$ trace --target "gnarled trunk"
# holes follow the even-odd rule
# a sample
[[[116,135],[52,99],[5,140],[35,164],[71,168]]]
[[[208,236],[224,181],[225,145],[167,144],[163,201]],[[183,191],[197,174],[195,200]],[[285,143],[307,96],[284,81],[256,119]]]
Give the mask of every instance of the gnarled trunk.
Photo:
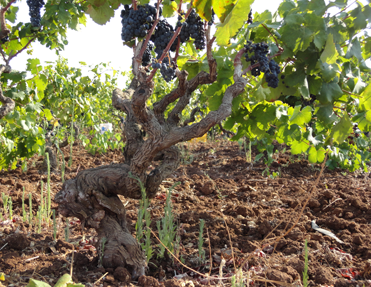
[[[193,113],[190,119],[182,123],[180,115],[190,102],[190,98],[199,85],[210,84],[217,80],[216,62],[211,53],[212,39],[208,45],[207,56],[209,67],[209,73],[202,71],[191,80],[187,80],[188,73],[184,71],[176,73],[179,81],[177,88],[165,96],[150,109],[146,106],[146,102],[153,92],[153,83],[143,69],[139,69],[129,88],[125,92],[118,89],[113,90],[112,100],[113,106],[126,114],[124,129],[126,144],[124,152],[125,163],[95,168],[82,171],[73,179],[67,181],[63,186],[61,191],[56,195],[55,200],[59,205],[59,211],[65,216],[72,216],[80,218],[83,225],[96,228],[100,243],[105,236],[107,242],[104,249],[103,266],[112,267],[125,266],[131,268],[133,278],[143,275],[146,264],[146,260],[140,246],[127,230],[126,226],[125,209],[118,197],[118,194],[131,198],[141,198],[141,191],[138,183],[138,179],[145,185],[147,197],[154,197],[162,181],[174,172],[178,168],[180,161],[179,152],[175,144],[202,136],[213,126],[219,123],[231,114],[232,99],[242,93],[248,81],[243,77],[241,58],[243,51],[236,56],[234,77],[235,83],[228,87],[224,95],[222,103],[217,111],[213,111],[208,114],[198,123],[194,123]],[[161,161],[158,167],[150,172],[147,170],[153,161]],[[177,101],[176,105],[165,119],[165,111],[169,105]],[[147,138],[143,137],[143,129]]]

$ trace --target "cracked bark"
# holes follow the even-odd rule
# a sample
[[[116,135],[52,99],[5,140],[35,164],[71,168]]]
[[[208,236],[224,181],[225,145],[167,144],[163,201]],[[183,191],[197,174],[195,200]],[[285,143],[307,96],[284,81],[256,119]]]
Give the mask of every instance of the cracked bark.
[[[112,268],[120,266],[125,266],[131,268],[133,278],[143,275],[146,265],[145,257],[139,245],[126,228],[125,209],[117,195],[122,195],[128,198],[141,198],[141,192],[136,178],[140,178],[146,189],[146,193],[149,198],[154,197],[162,181],[174,172],[178,168],[180,161],[179,151],[175,144],[202,136],[213,126],[219,123],[231,114],[233,98],[242,93],[248,81],[242,77],[242,67],[240,59],[235,60],[235,71],[234,84],[227,88],[219,109],[208,114],[199,122],[185,125],[180,124],[180,114],[189,103],[192,93],[201,85],[214,83],[217,79],[216,68],[216,61],[212,58],[211,45],[208,45],[208,53],[209,73],[201,72],[191,80],[187,80],[188,73],[184,71],[176,73],[180,83],[176,89],[164,97],[150,109],[146,104],[153,91],[153,82],[148,80],[145,71],[140,69],[135,73],[136,76],[126,91],[115,89],[112,95],[112,103],[115,108],[125,113],[124,131],[126,143],[124,154],[126,159],[123,163],[86,170],[79,172],[76,178],[66,181],[61,190],[56,196],[55,200],[59,205],[59,211],[65,216],[72,216],[80,218],[84,226],[96,228],[100,242],[104,236],[108,239],[104,249],[103,265]],[[160,161],[158,167],[150,172],[147,170],[153,161]],[[177,102],[166,118],[164,113],[168,105]],[[147,134],[145,139],[142,130]]]

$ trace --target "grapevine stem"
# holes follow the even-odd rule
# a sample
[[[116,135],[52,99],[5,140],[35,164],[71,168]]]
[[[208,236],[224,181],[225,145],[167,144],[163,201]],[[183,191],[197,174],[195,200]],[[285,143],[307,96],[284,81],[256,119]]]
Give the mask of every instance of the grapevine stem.
[[[261,24],[269,33],[274,39],[276,43],[277,47],[279,47],[279,46],[278,42],[276,38],[267,27],[263,24]]]
[[[137,10],[137,1],[136,0],[132,0],[133,9],[136,10]]]
[[[359,98],[364,98],[362,96],[354,94],[350,92],[343,89],[342,90],[342,91],[348,94]]]
[[[161,56],[157,61],[161,63],[163,59],[164,59],[171,47],[173,43],[179,34],[181,30],[182,26],[181,26],[177,28],[173,36],[164,50],[162,55]],[[147,79],[148,82],[151,81],[155,74],[157,70],[157,68],[154,68],[151,73]],[[187,19],[192,10],[192,5],[185,16],[185,20]],[[170,65],[170,62],[169,63]]]

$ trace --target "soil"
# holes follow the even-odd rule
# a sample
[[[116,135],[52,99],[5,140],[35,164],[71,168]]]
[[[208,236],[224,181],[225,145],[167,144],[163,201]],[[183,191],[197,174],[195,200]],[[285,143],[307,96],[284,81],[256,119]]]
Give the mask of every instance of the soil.
[[[4,286],[25,286],[31,277],[53,285],[64,273],[69,273],[73,262],[73,281],[93,286],[194,286],[218,284],[217,276],[224,277],[223,284],[230,284],[230,277],[239,273],[235,270],[241,268],[245,284],[249,281],[249,286],[302,286],[305,263],[305,241],[307,241],[309,286],[371,286],[371,197],[370,174],[361,172],[351,173],[340,170],[325,170],[311,196],[311,189],[319,175],[321,167],[281,152],[276,157],[268,172],[262,162],[251,164],[247,162],[245,153],[237,143],[221,139],[213,142],[183,143],[184,163],[172,177],[163,182],[157,195],[150,203],[151,228],[157,234],[156,222],[162,218],[168,189],[176,182],[181,182],[172,190],[171,198],[180,240],[175,255],[183,261],[183,266],[166,251],[164,258],[157,258],[159,244],[155,237],[151,238],[154,254],[148,265],[147,276],[141,276],[137,282],[131,281],[131,274],[123,267],[108,270],[100,266],[96,248],[95,230],[82,230],[79,220],[71,218],[67,221],[56,213],[57,239],[53,239],[53,222],[42,224],[40,230],[35,219],[40,203],[40,182],[44,180],[44,190],[47,184],[47,175],[39,172],[42,162],[42,157],[30,159],[28,170],[24,172],[20,169],[0,172],[0,192],[11,197],[13,204],[13,220],[2,210],[3,217],[0,221],[0,273],[5,273],[5,281],[0,281]],[[93,156],[77,145],[74,150],[72,167],[66,169],[65,179],[72,178],[81,170],[124,161],[122,153],[118,150]],[[121,197],[127,209],[128,222],[134,235],[139,201]],[[25,188],[25,211],[29,210],[28,194],[32,193],[33,226],[22,219],[22,192]],[[62,183],[60,173],[51,173],[51,198],[61,189]],[[205,261],[200,261],[198,246],[201,218],[205,221],[203,249],[205,253]],[[322,228],[332,232],[339,240],[314,230],[311,224],[313,220]],[[67,146],[64,150],[65,156],[70,152]],[[0,206],[3,210],[3,198],[0,197]],[[52,209],[58,208],[52,201]],[[302,208],[310,196],[307,206]],[[67,224],[69,233],[66,238]]]

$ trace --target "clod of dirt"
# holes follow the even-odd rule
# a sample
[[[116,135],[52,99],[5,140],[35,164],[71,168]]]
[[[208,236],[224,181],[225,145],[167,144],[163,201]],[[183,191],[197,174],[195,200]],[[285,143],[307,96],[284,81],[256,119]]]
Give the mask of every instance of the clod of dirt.
[[[208,195],[213,193],[215,190],[215,182],[213,181],[208,181],[203,184],[203,185],[199,187],[199,189],[204,195]]]
[[[58,240],[56,244],[56,249],[59,251],[66,251],[67,249],[71,249],[71,251],[74,247],[73,244],[67,242],[61,241],[63,240]]]
[[[287,265],[291,266],[294,270],[296,270],[301,277],[303,277],[302,276],[304,269],[304,265],[305,265],[303,261],[302,261],[297,257],[295,257],[288,260]]]
[[[125,283],[130,283],[131,279],[131,275],[127,269],[123,267],[117,267],[114,272],[114,276],[116,280]]]
[[[176,279],[169,279],[164,282],[165,287],[182,287],[184,286],[184,282]]]
[[[138,285],[144,287],[160,287],[161,285],[158,281],[158,280],[153,277],[149,276],[142,275],[138,280]]]
[[[115,279],[113,275],[109,274],[105,277],[104,281],[105,279],[105,283],[106,282],[110,284],[114,283],[115,281]]]
[[[21,233],[17,233],[19,234],[14,234],[8,237],[7,240],[9,247],[16,250],[22,250],[30,246],[30,242],[25,234]]]
[[[315,282],[318,284],[328,284],[330,285],[334,283],[334,281],[333,277],[331,273],[328,269],[322,268],[318,268],[316,269],[315,278]]]
[[[371,279],[371,259],[367,261],[362,271],[361,272],[361,276],[365,279]]]
[[[78,252],[79,253],[75,253],[74,257],[74,261],[75,263],[73,264],[79,267],[81,267],[89,265],[90,260],[89,259],[86,254],[85,254]]]
[[[293,282],[293,278],[289,275],[285,273],[275,269],[269,269],[266,274],[268,279],[271,280],[282,282],[291,283]]]
[[[255,214],[253,210],[246,206],[240,205],[242,206],[238,206],[236,210],[237,215],[240,215],[246,217],[250,217],[255,216]]]

